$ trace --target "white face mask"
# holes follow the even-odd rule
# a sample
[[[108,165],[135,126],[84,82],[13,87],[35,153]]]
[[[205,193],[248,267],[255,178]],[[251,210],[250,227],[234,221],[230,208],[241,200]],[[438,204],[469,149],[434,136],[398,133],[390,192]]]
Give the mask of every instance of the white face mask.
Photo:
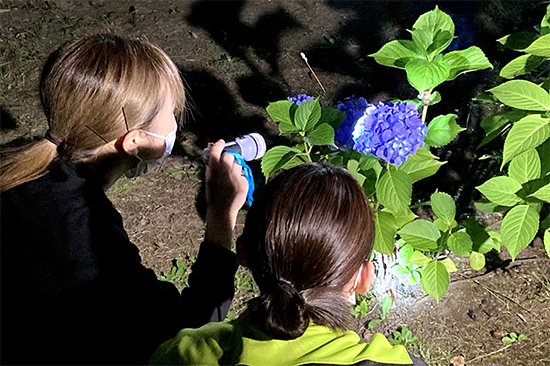
[[[356,296],[355,289],[357,288],[363,267],[363,264],[361,264],[360,268],[354,282],[351,293],[350,294],[347,299],[348,303],[352,304],[350,305],[355,305],[356,303]]]
[[[146,173],[152,170],[163,162],[165,158],[171,154],[176,139],[177,125],[176,125],[175,129],[164,136],[154,133],[147,131],[143,131],[147,135],[166,140],[165,141],[165,149],[163,154],[160,158],[146,161],[137,155],[135,156],[140,160],[136,167],[126,172],[126,176],[129,178],[137,177]]]

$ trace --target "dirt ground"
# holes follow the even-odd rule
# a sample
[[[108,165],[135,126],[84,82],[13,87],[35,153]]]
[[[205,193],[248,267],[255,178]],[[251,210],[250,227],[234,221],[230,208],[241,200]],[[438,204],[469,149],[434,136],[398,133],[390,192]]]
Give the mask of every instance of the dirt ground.
[[[161,46],[178,65],[186,81],[190,102],[185,124],[179,132],[177,147],[160,171],[132,180],[121,179],[108,193],[124,218],[127,231],[140,250],[145,264],[169,278],[173,259],[192,260],[202,239],[204,226],[201,216],[202,167],[200,154],[207,142],[219,138],[230,139],[242,133],[255,131],[264,134],[269,145],[280,142],[264,112],[268,102],[303,92],[319,96],[321,91],[298,54],[304,52],[326,90],[324,100],[329,104],[351,95],[365,96],[370,102],[390,97],[413,98],[415,93],[403,80],[403,71],[380,67],[368,56],[390,39],[407,37],[406,31],[420,14],[437,6],[454,16],[461,43],[473,41],[484,50],[497,69],[513,56],[498,48],[495,40],[517,29],[525,29],[541,20],[543,6],[537,2],[511,1],[444,2],[440,1],[361,1],[257,0],[224,2],[147,0],[136,1],[94,0],[0,1],[0,145],[15,145],[43,137],[46,127],[37,92],[40,69],[47,55],[63,42],[79,36],[96,32],[114,32],[122,35],[145,37]],[[493,258],[487,271],[473,272],[458,258],[459,271],[453,275],[449,291],[439,303],[423,295],[420,289],[395,284],[396,302],[384,322],[374,329],[388,335],[406,324],[418,338],[411,349],[433,365],[448,365],[461,354],[468,365],[550,365],[550,263],[538,239],[512,263],[505,252]],[[495,162],[476,160],[487,151],[475,150],[480,138],[479,122],[485,110],[471,101],[472,97],[496,81],[496,71],[489,71],[464,77],[442,88],[443,101],[429,112],[450,111],[459,114],[459,123],[468,129],[448,149],[435,151],[448,164],[429,182],[415,186],[419,199],[434,184],[453,195],[464,215],[471,214],[471,202],[478,198],[473,188],[485,180],[495,167]],[[239,272],[233,316],[251,295],[252,285],[245,272]],[[373,301],[369,314],[356,322],[358,332],[368,339],[372,333],[364,322],[379,315],[379,308]],[[501,338],[511,332],[527,335],[527,340],[508,346],[502,345]],[[242,228],[243,211],[236,231]],[[252,164],[255,173],[259,175],[258,164]],[[382,275],[376,287],[385,284]]]

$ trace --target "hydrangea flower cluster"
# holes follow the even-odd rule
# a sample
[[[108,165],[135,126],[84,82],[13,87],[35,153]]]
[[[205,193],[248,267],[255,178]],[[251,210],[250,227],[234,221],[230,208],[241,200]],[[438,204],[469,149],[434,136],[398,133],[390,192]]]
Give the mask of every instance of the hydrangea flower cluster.
[[[336,108],[345,113],[345,118],[338,128],[335,132],[335,143],[339,148],[344,150],[353,149],[354,144],[352,133],[358,119],[364,115],[365,111],[368,106],[368,102],[364,98],[360,97],[361,98],[347,97],[344,101],[337,104]]]
[[[391,103],[393,102],[383,103],[381,102],[377,105],[370,105],[364,110],[364,114],[357,120],[352,133],[352,138],[354,142],[353,149],[364,154],[372,154],[392,164],[399,165],[406,161],[408,156],[415,153],[419,147],[423,146],[427,130],[418,113],[414,104],[408,104],[404,102]]]
[[[288,97],[287,99],[297,105],[301,105],[303,103],[307,101],[313,100],[316,98],[305,94],[299,94],[297,95]]]

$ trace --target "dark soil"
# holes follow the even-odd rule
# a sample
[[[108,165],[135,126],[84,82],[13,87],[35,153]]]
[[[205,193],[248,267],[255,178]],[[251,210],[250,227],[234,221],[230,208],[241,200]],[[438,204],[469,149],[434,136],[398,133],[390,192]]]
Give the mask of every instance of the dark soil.
[[[415,93],[404,80],[403,71],[380,67],[368,55],[377,51],[388,40],[407,37],[406,31],[420,14],[433,8],[435,4],[453,16],[459,30],[458,47],[463,48],[473,42],[484,50],[497,69],[515,55],[498,48],[495,40],[517,29],[526,29],[540,21],[546,4],[523,1],[400,1],[227,1],[223,2],[142,0],[138,1],[91,0],[19,1],[0,1],[0,145],[15,145],[43,137],[46,127],[37,92],[40,69],[48,54],[63,42],[74,37],[96,32],[114,32],[122,35],[145,37],[161,46],[179,66],[186,80],[190,103],[185,125],[179,134],[177,147],[160,171],[132,180],[120,180],[108,193],[124,218],[127,231],[141,251],[143,261],[160,275],[168,273],[175,258],[191,261],[202,239],[204,226],[200,213],[202,179],[200,154],[207,142],[220,138],[228,140],[242,133],[256,131],[265,135],[269,145],[282,142],[275,134],[265,112],[268,103],[302,92],[320,96],[321,91],[298,54],[303,51],[328,92],[323,97],[324,103],[331,104],[349,95],[363,96],[372,102],[393,97],[404,99],[415,97]],[[419,339],[413,350],[434,365],[448,365],[455,356],[463,355],[468,365],[550,365],[550,263],[538,239],[513,262],[502,252],[488,272],[473,272],[460,260],[449,291],[439,303],[423,295],[420,289],[399,285],[393,290],[397,300],[386,320],[373,330],[389,335],[400,326],[407,325]],[[430,109],[430,114],[457,113],[460,125],[468,128],[457,141],[435,153],[448,162],[434,178],[415,187],[419,201],[433,190],[434,185],[454,196],[463,215],[471,214],[473,200],[479,198],[473,188],[492,174],[498,165],[490,159],[481,161],[476,158],[498,147],[501,140],[483,150],[475,149],[481,138],[479,122],[487,111],[471,99],[497,81],[497,71],[485,71],[463,76],[440,89],[444,101]],[[238,278],[238,294],[233,315],[242,308],[244,299],[250,297],[250,278],[240,272]],[[527,341],[504,348],[500,338],[510,332],[527,334]],[[378,316],[378,308],[374,308],[364,320],[357,320],[357,330],[368,339],[372,331],[366,329],[364,321]],[[253,167],[257,176],[261,174],[256,163]],[[242,215],[237,230],[242,229]],[[385,283],[382,278],[375,287]]]

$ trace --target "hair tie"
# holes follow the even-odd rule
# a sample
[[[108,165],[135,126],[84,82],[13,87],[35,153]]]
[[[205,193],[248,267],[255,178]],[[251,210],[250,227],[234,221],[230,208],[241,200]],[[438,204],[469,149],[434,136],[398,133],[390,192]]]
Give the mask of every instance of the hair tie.
[[[63,143],[63,139],[62,139],[57,135],[50,130],[48,129],[45,134],[44,138],[55,145],[56,146],[58,146]]]

